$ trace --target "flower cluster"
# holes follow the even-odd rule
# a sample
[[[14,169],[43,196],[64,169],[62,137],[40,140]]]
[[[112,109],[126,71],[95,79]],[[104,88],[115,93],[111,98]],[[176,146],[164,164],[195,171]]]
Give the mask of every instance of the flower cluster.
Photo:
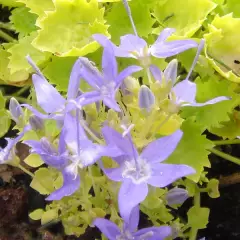
[[[135,131],[133,119],[128,116],[132,115],[128,111],[131,107],[131,103],[123,102],[126,96],[134,93],[123,82],[138,71],[146,71],[149,78],[149,85],[143,85],[138,88],[138,109],[146,110],[145,114],[151,114],[154,108],[157,112],[164,110],[168,116],[160,125],[168,121],[171,115],[178,113],[185,106],[202,106],[230,99],[222,96],[203,103],[197,103],[195,99],[196,93],[196,84],[190,81],[189,78],[204,44],[203,40],[199,43],[192,40],[167,41],[168,37],[173,33],[174,29],[166,28],[161,33],[154,44],[149,48],[145,40],[135,35],[128,34],[122,37],[120,45],[116,46],[104,35],[96,34],[92,37],[103,47],[102,62],[102,72],[90,60],[84,57],[79,57],[72,69],[66,98],[50,84],[28,55],[27,60],[35,70],[32,79],[37,101],[37,106],[26,104],[21,105],[13,98],[10,103],[10,111],[12,118],[23,131],[14,140],[8,140],[8,145],[0,153],[0,163],[11,162],[15,157],[14,149],[17,142],[23,137],[25,133],[31,130],[39,133],[40,139],[35,141],[30,139],[23,141],[31,148],[31,152],[39,155],[45,164],[60,171],[63,177],[63,185],[48,196],[47,200],[58,200],[71,195],[78,190],[81,184],[81,171],[97,163],[100,169],[111,181],[119,182],[120,186],[118,193],[118,199],[119,211],[124,223],[121,229],[108,220],[99,218],[95,219],[93,224],[98,227],[109,240],[128,240],[132,239],[143,240],[163,239],[171,234],[171,227],[165,226],[148,228],[137,231],[139,216],[139,204],[147,198],[149,188],[164,188],[178,179],[196,173],[192,167],[181,164],[169,164],[164,162],[175,150],[183,135],[182,131],[178,129],[171,134],[166,136],[149,138],[147,143],[140,147],[134,140]],[[197,53],[186,79],[177,84],[177,72],[178,64],[176,59],[171,60],[163,72],[152,62],[152,58],[164,58],[173,56],[191,48],[197,48]],[[105,112],[115,111],[120,122],[112,124],[106,119],[99,125],[100,131],[92,129],[85,108],[92,104],[96,105],[95,111],[99,111],[99,106],[106,106]],[[49,119],[56,121],[59,129],[59,134],[56,139],[50,139],[41,132],[44,122]],[[169,204],[177,204],[183,202],[187,197],[186,190],[174,189],[168,196]],[[139,64],[130,66],[119,72],[116,57],[135,58]],[[164,89],[164,95],[159,96],[150,89],[155,84],[159,89]],[[83,80],[91,87],[90,91],[85,92],[79,89]],[[27,124],[24,108],[32,113]],[[106,166],[104,159],[112,161],[113,168]]]

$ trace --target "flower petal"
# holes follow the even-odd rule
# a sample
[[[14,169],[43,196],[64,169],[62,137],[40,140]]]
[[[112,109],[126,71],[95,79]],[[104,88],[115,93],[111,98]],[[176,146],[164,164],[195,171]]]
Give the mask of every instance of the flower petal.
[[[116,131],[112,128],[107,126],[104,126],[102,129],[102,133],[104,137],[106,142],[110,145],[114,145],[118,148],[123,152],[123,155],[127,155],[131,158],[138,155],[136,148],[132,145],[131,141],[126,136],[124,139],[120,133]]]
[[[175,94],[177,98],[179,98],[181,102],[194,103],[195,103],[196,91],[196,84],[187,80],[183,80],[175,85],[172,89],[172,90]]]
[[[115,50],[115,56],[122,57],[131,57],[135,58],[137,57],[130,52],[136,52],[141,53],[142,51],[147,45],[146,41],[143,39],[138,37],[138,36],[132,34],[128,34],[123,36],[120,38],[120,43],[119,47],[116,47]]]
[[[194,48],[198,46],[198,45],[195,41],[191,40],[172,40],[174,41],[164,42],[158,43],[156,42],[152,45],[150,50],[152,55],[155,57],[160,58],[164,58],[173,56],[178,54],[191,48]]]
[[[42,77],[36,74],[33,74],[32,77],[33,82],[36,94],[38,104],[39,104],[44,111],[48,113],[52,113],[58,111],[63,108],[66,100],[62,97],[58,91]]]
[[[80,81],[81,77],[81,62],[79,58],[74,64],[70,75],[69,85],[68,86],[67,99],[72,99],[76,98],[79,90]]]
[[[91,104],[95,102],[97,102],[103,99],[102,98],[102,97],[99,91],[90,91],[92,92],[88,92],[84,93],[76,99],[76,102],[77,104],[80,108],[89,104]]]
[[[214,104],[222,101],[230,100],[231,98],[223,96],[219,96],[221,97],[217,97],[208,101],[204,103],[196,103],[196,102],[191,104],[191,106],[200,107],[202,106]]]
[[[162,226],[160,227],[151,227],[142,229],[138,231],[134,234],[134,237],[138,237],[138,239],[141,239],[140,237],[146,236],[147,237],[149,233],[149,237],[147,238],[142,238],[142,239],[155,240],[164,240],[164,239],[172,234],[172,230],[171,227],[167,226]]]
[[[40,112],[30,105],[28,104],[22,104],[20,105],[26,108],[32,112],[33,114],[42,119],[48,119],[52,118],[50,115],[44,114]]]
[[[140,212],[138,204],[131,212],[130,219],[129,217],[129,222],[125,224],[128,226],[126,226],[131,232],[135,232],[137,230],[139,222],[140,216]]]
[[[176,83],[177,77],[177,73],[178,63],[177,59],[172,59],[174,60],[170,61],[163,73],[164,75],[165,81],[168,82],[172,82],[172,86]]]
[[[173,28],[164,28],[159,35],[157,39],[154,44],[154,45],[157,44],[161,44],[166,41],[168,37],[172,35],[176,30]]]
[[[149,68],[155,80],[160,82],[161,84],[162,78],[162,72],[157,66],[152,64]]]
[[[73,193],[79,189],[80,185],[80,177],[78,176],[74,177],[76,176],[71,172],[69,171],[67,167],[62,171],[63,177],[63,186],[55,191],[46,198],[46,200],[50,201],[57,200],[61,200],[63,197],[72,195]]]
[[[121,110],[119,106],[114,98],[107,97],[103,97],[103,103],[108,107],[118,112],[121,112]]]
[[[81,75],[84,80],[88,82],[88,84],[92,86],[93,88],[98,89],[103,83],[103,77],[102,75],[93,63],[89,61],[89,59],[84,57],[80,57],[79,59],[81,66]]]
[[[152,142],[142,151],[141,158],[145,159],[150,162],[154,163],[157,162],[161,162],[165,160],[170,156],[177,146],[182,137],[183,133],[181,130],[177,130],[172,134],[171,135],[160,138]]]
[[[119,182],[123,180],[122,173],[123,167],[113,168],[107,168],[109,169],[102,167],[101,168],[106,176],[111,180],[114,181]]]
[[[133,65],[131,66],[130,66],[126,68],[122,71],[119,74],[116,79],[116,88],[114,89],[118,89],[122,83],[124,79],[131,75],[132,74],[141,70],[142,70],[142,67],[134,65]]]
[[[131,211],[141,202],[145,199],[148,193],[148,187],[146,183],[136,184],[135,184],[129,179],[125,179],[122,184],[118,195],[119,209],[121,217],[123,218],[125,222],[129,222],[130,218]]]
[[[159,187],[161,188],[166,186],[172,183],[178,179],[185,176],[192,174],[193,174],[197,171],[191,167],[186,165],[176,164],[170,164],[156,163],[151,166],[152,168],[152,175],[150,179],[148,180],[148,184],[149,184],[155,187]]]
[[[116,224],[106,219],[102,218],[96,218],[93,222],[92,224],[96,226],[109,240],[116,240],[118,235],[122,235],[121,234],[120,230]]]

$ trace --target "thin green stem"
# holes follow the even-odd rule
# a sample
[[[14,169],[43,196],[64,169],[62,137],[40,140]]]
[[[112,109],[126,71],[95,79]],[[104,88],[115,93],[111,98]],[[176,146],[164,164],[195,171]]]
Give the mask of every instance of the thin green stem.
[[[15,96],[13,97],[20,102],[26,103],[30,103],[28,104],[32,103],[27,99],[23,97]],[[10,99],[14,96],[4,96],[5,98],[9,100]]]
[[[34,174],[21,165],[19,164],[17,167],[27,174],[33,178],[34,176]]]
[[[23,93],[29,89],[29,86],[26,86],[21,88],[13,94],[14,97],[22,95]]]
[[[151,84],[152,82],[151,73],[149,68],[147,68],[146,72],[147,70],[148,83]]]
[[[9,23],[0,22],[0,28],[2,28],[8,30],[14,30],[12,25],[13,24]]]
[[[220,151],[215,148],[211,148],[213,149],[208,149],[209,151],[222,158],[226,160],[230,161],[239,165],[240,165],[240,159],[232,156],[228,154],[224,153]]]
[[[0,31],[0,38],[1,38],[7,41],[8,42],[12,42],[16,40],[8,34],[1,30]]]
[[[232,140],[221,140],[211,141],[215,144],[213,145],[225,145],[236,144],[240,144],[240,139],[234,139]]]

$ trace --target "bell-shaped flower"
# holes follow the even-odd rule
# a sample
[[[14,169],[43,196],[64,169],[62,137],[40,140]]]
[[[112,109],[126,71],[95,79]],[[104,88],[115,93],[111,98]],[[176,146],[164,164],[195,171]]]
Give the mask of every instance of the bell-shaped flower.
[[[120,44],[118,47],[113,44],[112,45],[114,48],[114,52],[115,56],[121,57],[134,58],[138,60],[141,66],[148,68],[152,64],[151,57],[153,56],[159,58],[165,58],[173,56],[191,48],[195,48],[198,44],[193,40],[188,39],[186,40],[177,40],[167,41],[168,37],[172,35],[176,30],[172,28],[165,28],[161,33],[153,45],[149,46],[145,40],[141,38],[136,35],[130,34],[125,35],[120,38]],[[96,34],[93,35],[94,39],[100,43],[101,45],[105,46],[107,39],[104,35]],[[105,40],[102,39],[105,38]]]
[[[115,99],[115,96],[124,79],[129,76],[133,73],[141,70],[142,68],[138,66],[130,66],[128,67],[118,74],[118,70],[117,63],[114,53],[113,47],[110,41],[108,39],[104,45],[102,60],[102,73],[86,58],[82,57],[78,58],[81,65],[81,75],[94,90],[90,92],[85,93],[80,96],[78,104],[82,105],[87,103],[87,104],[100,101],[103,101],[104,104],[110,108],[116,111],[121,111]],[[104,35],[100,35],[100,37]]]
[[[46,114],[40,112],[31,106],[27,104],[23,104],[21,105],[27,108],[31,111],[37,116],[41,118],[53,118],[59,121],[59,122],[63,121],[65,112],[70,110],[76,105],[75,100],[78,96],[80,80],[81,79],[80,70],[81,67],[79,58],[75,63],[72,69],[69,82],[67,95],[67,99],[64,98],[46,79],[40,70],[29,56],[26,57],[29,63],[37,73],[32,75],[32,80],[36,95],[38,105],[43,109]]]
[[[109,240],[162,240],[171,235],[172,231],[171,232],[171,227],[167,226],[153,227],[144,228],[140,230],[137,230],[139,222],[139,207],[137,206],[131,211],[129,220],[123,217],[125,216],[122,216],[123,220],[124,220],[122,228],[120,228],[114,223],[109,220],[102,218],[96,218],[93,223],[107,238]],[[121,214],[121,208],[120,210],[120,216]]]
[[[36,131],[40,131],[44,129],[44,120],[34,115],[33,115],[29,117],[29,123],[32,129],[32,130]]]
[[[138,98],[138,104],[141,109],[144,109],[148,111],[149,112],[154,104],[155,104],[155,97],[153,93],[146,85],[142,85],[140,88]]]
[[[182,204],[183,203],[188,199],[189,195],[188,196],[188,191],[182,188],[180,188],[176,187],[168,191],[168,193],[166,195],[166,200],[168,205]]]
[[[165,160],[172,154],[182,137],[183,132],[179,130],[169,136],[163,137],[152,142],[139,154],[132,142],[132,140],[129,134],[124,137],[113,129],[109,127],[105,126],[102,130],[105,139],[107,143],[113,143],[124,153],[121,157],[113,158],[119,165],[119,167],[110,169],[106,169],[102,167],[106,175],[112,180],[122,182],[119,193],[119,207],[122,212],[122,216],[127,219],[132,209],[145,199],[148,193],[148,184],[157,187],[164,187],[170,184],[176,180],[187,175],[195,173],[193,168],[186,165],[178,164],[166,164],[161,162]]]
[[[32,128],[28,125],[26,126],[25,126],[22,132],[16,137],[12,139],[10,138],[6,138],[7,142],[7,144],[5,148],[0,148],[0,164],[4,164],[17,165],[16,162],[16,157],[15,159],[16,154],[15,147],[18,142],[19,142],[26,132],[30,130]]]

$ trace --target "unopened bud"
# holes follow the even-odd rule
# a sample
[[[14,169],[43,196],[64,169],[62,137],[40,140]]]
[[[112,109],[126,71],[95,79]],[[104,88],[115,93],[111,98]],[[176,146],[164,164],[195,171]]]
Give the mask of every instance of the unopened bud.
[[[128,77],[124,79],[123,84],[123,85],[125,89],[126,90],[130,92],[132,92],[136,89],[139,88],[139,84],[138,80],[132,77]]]
[[[16,123],[17,124],[21,124],[23,119],[23,112],[22,108],[19,103],[16,99],[12,97],[10,100],[9,107],[10,113],[12,118]]]
[[[44,129],[44,123],[42,119],[36,116],[30,116],[29,121],[29,122],[31,126],[32,130],[36,131],[40,131]]]
[[[167,204],[170,205],[181,204],[185,202],[189,196],[188,193],[188,191],[182,188],[176,188],[178,187],[174,188],[169,191],[168,192],[166,196]]]
[[[143,85],[142,85],[139,91],[138,101],[139,105],[139,107],[143,109],[147,109],[149,111],[151,107],[155,104],[155,97],[153,93],[147,86]]]
[[[166,82],[172,82],[172,86],[173,85],[176,83],[177,75],[178,62],[177,59],[173,59],[173,60],[169,62],[169,63],[164,71],[164,77]]]

